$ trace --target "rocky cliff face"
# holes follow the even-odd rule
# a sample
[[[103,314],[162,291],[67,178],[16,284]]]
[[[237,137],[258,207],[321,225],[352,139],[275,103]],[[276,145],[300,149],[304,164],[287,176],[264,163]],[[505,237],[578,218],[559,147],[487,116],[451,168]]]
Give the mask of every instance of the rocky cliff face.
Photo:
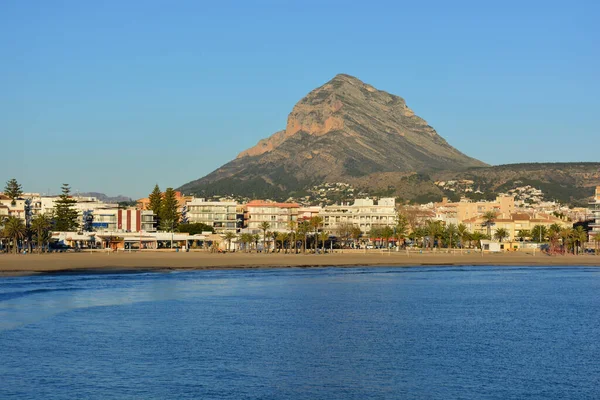
[[[181,191],[202,194],[232,193],[253,196],[283,196],[311,184],[359,179],[366,182],[371,174],[396,172],[401,174],[445,170],[454,170],[487,165],[465,155],[448,144],[427,122],[415,115],[402,98],[377,89],[351,76],[341,74],[311,92],[296,104],[288,118],[286,129],[260,141],[257,145],[240,153],[238,157],[205,177],[182,186]]]

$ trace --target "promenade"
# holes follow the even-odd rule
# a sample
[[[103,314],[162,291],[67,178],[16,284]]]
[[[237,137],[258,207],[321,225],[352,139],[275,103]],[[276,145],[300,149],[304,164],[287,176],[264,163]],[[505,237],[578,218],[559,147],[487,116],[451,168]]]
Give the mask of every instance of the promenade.
[[[121,252],[117,253],[97,252],[39,254],[20,255],[4,254],[0,255],[0,276],[22,275],[57,272],[88,272],[93,273],[143,270],[152,271],[261,268],[345,266],[393,266],[404,267],[430,265],[428,266],[447,266],[451,265],[472,266],[486,265],[529,266],[600,266],[600,256],[592,255],[583,255],[579,256],[567,255],[550,256],[543,253],[521,253],[517,252],[482,254],[474,251],[460,253],[414,252],[409,255],[405,252],[382,252],[373,250],[368,252],[360,251],[346,251],[342,253],[324,254],[295,254],[229,253],[221,254],[202,252]]]

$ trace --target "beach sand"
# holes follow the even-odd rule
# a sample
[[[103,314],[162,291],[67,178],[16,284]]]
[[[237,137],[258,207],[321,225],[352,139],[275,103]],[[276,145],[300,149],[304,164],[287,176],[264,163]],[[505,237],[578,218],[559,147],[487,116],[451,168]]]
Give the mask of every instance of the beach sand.
[[[202,252],[121,252],[117,253],[97,252],[65,253],[18,255],[0,254],[0,275],[4,276],[59,272],[87,272],[94,273],[128,271],[153,271],[186,270],[253,268],[316,267],[323,266],[420,266],[424,265],[437,266],[459,265],[472,266],[482,265],[557,266],[600,266],[600,256],[590,255],[575,256],[571,255],[561,255],[551,256],[539,253],[535,255],[515,252],[498,254],[462,253],[458,251],[453,254],[443,253],[412,253],[408,256],[406,252],[382,252],[375,250],[366,253],[362,251],[346,251],[342,253],[324,254],[274,254],[236,253],[218,254]]]

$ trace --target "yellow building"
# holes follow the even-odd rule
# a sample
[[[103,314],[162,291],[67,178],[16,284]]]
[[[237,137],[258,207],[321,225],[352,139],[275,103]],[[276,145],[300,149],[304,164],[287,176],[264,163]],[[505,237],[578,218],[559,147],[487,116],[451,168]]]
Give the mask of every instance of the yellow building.
[[[462,223],[466,220],[485,214],[487,212],[495,212],[500,217],[508,218],[511,214],[515,213],[515,201],[513,196],[499,195],[495,201],[484,201],[474,202],[468,199],[464,198],[457,202],[449,202],[447,198],[443,198],[442,202],[434,204],[437,218],[447,223],[452,223],[457,224]]]
[[[519,236],[519,231],[531,231],[537,225],[541,225],[548,228],[555,223],[565,228],[571,228],[572,224],[561,219],[548,214],[543,214],[531,215],[523,213],[514,213],[505,218],[498,218],[493,221],[493,225],[490,228],[491,236],[493,237],[497,229],[503,228],[507,231],[509,235],[506,241],[515,241]],[[484,225],[482,216],[477,216],[463,221],[470,232],[478,232],[484,234],[488,234],[488,227]]]

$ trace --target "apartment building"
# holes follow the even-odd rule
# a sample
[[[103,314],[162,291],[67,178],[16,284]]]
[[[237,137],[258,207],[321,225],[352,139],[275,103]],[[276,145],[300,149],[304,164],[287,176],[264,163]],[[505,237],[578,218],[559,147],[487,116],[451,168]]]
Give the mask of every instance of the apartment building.
[[[269,230],[273,231],[286,232],[290,230],[290,222],[296,222],[298,218],[299,203],[283,203],[269,202],[261,200],[254,200],[246,204],[247,225],[247,229],[251,231],[260,231],[262,222],[268,222],[270,226]]]
[[[592,241],[598,236],[600,235],[600,186],[596,186],[595,195],[593,199],[590,203],[590,212],[592,215],[593,222],[590,224],[591,230],[589,233],[589,240]]]
[[[233,201],[207,201],[201,198],[195,198],[186,202],[186,218],[188,223],[203,223],[209,226],[213,227],[215,233],[223,233],[227,231],[236,232],[243,221],[243,214],[239,215],[239,205]]]
[[[397,212],[395,206],[395,198],[382,198],[377,201],[366,198],[364,199],[356,199],[352,205],[337,205],[327,206],[323,208],[320,214],[323,219],[324,229],[334,231],[340,224],[349,223],[359,227],[364,232],[368,232],[374,227],[395,226],[397,219]]]
[[[499,218],[508,218],[511,214],[516,213],[514,196],[502,195],[498,195],[495,201],[484,201],[474,202],[466,198],[462,198],[459,202],[450,202],[444,197],[442,201],[434,204],[434,208],[436,215],[436,219],[443,221],[447,224],[458,224],[464,221],[484,214],[487,212],[495,212]]]
[[[572,223],[567,222],[552,215],[546,214],[536,214],[532,215],[524,213],[514,213],[506,217],[502,217],[495,219],[493,224],[490,228],[491,235],[493,237],[497,229],[503,228],[508,232],[509,236],[505,241],[513,241],[517,239],[521,230],[531,231],[537,225],[541,225],[547,228],[554,224],[557,224],[564,228],[568,228],[572,227]],[[486,235],[489,229],[484,225],[484,221],[481,215],[461,221],[470,232],[478,232]]]
[[[154,226],[155,216],[151,210],[139,210],[133,207],[124,209],[120,208],[110,208],[97,208],[91,211],[92,220],[91,221],[91,230],[98,232],[106,231],[111,232],[155,232],[156,230]]]

